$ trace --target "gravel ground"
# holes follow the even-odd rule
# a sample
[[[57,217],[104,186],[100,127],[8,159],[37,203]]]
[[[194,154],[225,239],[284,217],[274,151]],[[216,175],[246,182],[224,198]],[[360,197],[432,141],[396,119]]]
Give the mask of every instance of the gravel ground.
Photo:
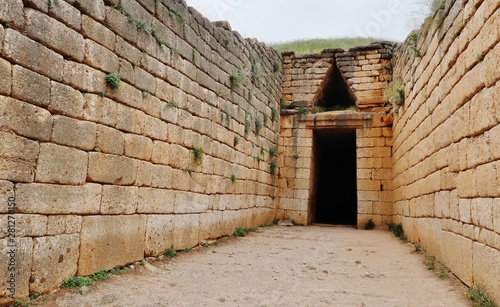
[[[441,279],[425,268],[423,255],[411,254],[414,249],[411,244],[403,244],[388,232],[379,230],[367,231],[334,227],[292,227],[277,226],[269,228],[261,228],[245,237],[232,239],[227,242],[207,247],[198,247],[171,260],[159,261],[138,267],[126,274],[112,275],[106,280],[85,288],[61,290],[31,304],[38,306],[284,306],[470,306],[464,294],[465,287],[453,277]]]

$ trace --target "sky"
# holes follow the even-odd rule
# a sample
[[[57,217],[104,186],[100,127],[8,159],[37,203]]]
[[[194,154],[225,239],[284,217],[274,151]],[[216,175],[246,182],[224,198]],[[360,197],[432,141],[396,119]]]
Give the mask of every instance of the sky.
[[[298,39],[321,38],[354,37],[373,37],[396,41],[403,41],[412,29],[416,27],[426,14],[422,4],[429,0],[186,0],[187,4],[195,8],[211,21],[226,20],[230,22],[232,29],[237,31],[244,37],[252,37],[266,43],[284,42]]]

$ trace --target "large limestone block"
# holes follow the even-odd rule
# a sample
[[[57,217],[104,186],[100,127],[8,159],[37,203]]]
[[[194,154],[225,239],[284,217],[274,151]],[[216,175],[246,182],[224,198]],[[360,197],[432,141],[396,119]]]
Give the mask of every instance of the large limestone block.
[[[101,207],[100,214],[133,214],[137,211],[138,195],[138,187],[126,187],[122,186],[104,185],[103,189]]]
[[[124,144],[125,140],[124,138],[124,134],[118,130],[101,125],[97,125],[96,147],[96,151],[112,154],[121,155],[124,153]]]
[[[457,276],[464,282],[470,284],[471,280],[470,279],[473,274],[473,241],[467,238],[448,232],[443,232],[442,237],[441,235],[442,241],[440,242],[441,248],[441,256],[446,266]]]
[[[47,225],[47,216],[43,215],[19,214],[15,214],[16,222],[16,237],[38,237],[46,235]],[[8,221],[9,219],[8,215],[0,215],[0,225],[8,225]],[[8,238],[8,227],[3,227],[0,231],[0,238]]]
[[[70,186],[32,183],[34,184],[16,184],[16,205],[19,213],[46,214],[96,214],[99,212],[101,199],[101,186],[96,184],[86,184],[82,186]]]
[[[52,142],[59,144],[78,148],[84,150],[91,150],[95,147],[97,127],[95,123],[76,120],[68,117],[60,116],[54,116],[54,124],[51,139]]]
[[[91,181],[114,184],[125,185],[133,184],[136,178],[137,172],[137,160],[126,157],[91,152],[89,155],[89,162],[87,179]]]
[[[33,253],[33,240],[30,238],[16,238],[16,245],[14,253],[10,252],[14,248],[10,246],[8,239],[1,239],[0,242],[0,263],[3,265],[0,265],[0,303],[7,299],[8,295],[12,294],[11,289],[15,294],[14,298],[27,298],[29,294],[29,282],[31,274]],[[15,286],[10,284],[11,278],[11,273],[14,273]],[[10,257],[15,254],[14,258]],[[14,270],[8,270],[12,268]]]
[[[40,155],[38,159],[35,180],[39,182],[80,185],[85,183],[87,172],[87,153],[73,148],[49,143],[40,144]]]
[[[32,105],[18,100],[0,96],[0,128],[3,130],[10,130],[15,132],[19,135],[38,140],[45,141],[49,141],[52,128],[52,118],[50,113],[44,109]]]
[[[0,20],[2,23],[14,25],[17,27],[23,25],[24,21],[23,8],[23,2],[20,0],[6,0],[1,2],[0,9]]]
[[[50,101],[50,79],[46,77],[36,73],[17,65],[13,65],[13,77],[12,96],[15,98],[44,107],[48,105]]]
[[[178,214],[187,213],[202,213],[207,211],[208,206],[210,199],[208,195],[201,194],[188,192],[178,192],[176,196],[175,201],[174,213]]]
[[[138,195],[138,204],[137,211],[138,213],[159,214],[169,214],[174,212],[174,208],[175,200],[177,192],[170,190],[165,189],[145,188],[139,188]]]
[[[124,134],[125,142],[124,154],[130,157],[148,161],[150,160],[153,152],[153,142],[148,138],[139,135],[133,134]]]
[[[35,166],[39,153],[39,145],[37,142],[18,136],[13,133],[0,131],[0,138],[3,142],[0,142],[0,159],[6,163],[0,164],[0,178],[21,182],[32,181],[34,177]]]
[[[173,245],[174,231],[174,215],[148,215],[146,225],[145,250],[145,256],[157,256],[165,252],[169,248]]]
[[[500,252],[497,250],[480,243],[475,242],[473,246],[473,259],[474,281],[479,284],[483,285],[487,290],[490,297],[496,302],[500,302],[500,292],[497,290],[500,289],[500,279],[497,277],[500,276]]]
[[[200,238],[200,242],[204,240],[211,239],[215,239],[220,237],[223,235],[222,230],[223,215],[222,211],[209,211],[206,213],[200,215],[200,230],[199,234]]]
[[[180,215],[174,215],[174,232],[173,245],[176,250],[180,250],[198,245],[199,241],[200,218],[200,214],[184,214]]]
[[[66,115],[77,118],[81,118],[83,113],[83,109],[84,103],[83,96],[81,92],[69,86],[58,83],[59,82],[51,81],[51,100],[48,109],[50,112],[59,114]]]
[[[13,182],[0,180],[0,199],[2,199],[5,203],[10,198],[14,198],[15,200],[14,184],[12,183]],[[8,207],[9,206],[5,205],[0,207],[0,214],[3,213],[7,213],[8,211]]]
[[[78,275],[88,275],[96,272],[100,270],[107,270],[139,260],[143,258],[145,237],[145,216],[134,215],[132,216],[87,216],[83,217],[81,236],[80,256],[78,264]]]
[[[57,81],[62,80],[64,58],[60,55],[41,44],[32,40],[13,29],[7,29],[6,28],[2,53],[6,58],[10,59],[14,62]],[[4,12],[3,8],[0,12]]]
[[[39,11],[30,9],[25,9],[26,22],[26,30],[28,35],[34,39],[41,42],[46,46],[47,46],[68,58],[71,58],[79,62],[83,60],[85,48],[85,43],[82,35],[58,21]]]
[[[82,216],[74,215],[49,215],[47,223],[47,235],[70,234],[80,233],[81,229],[82,221]]]
[[[76,273],[79,254],[80,239],[78,234],[72,234],[70,235],[59,235],[51,237],[40,237],[34,239],[34,247],[33,252],[36,257],[33,257],[32,272],[30,287],[30,292],[43,293],[58,288],[63,281]]]

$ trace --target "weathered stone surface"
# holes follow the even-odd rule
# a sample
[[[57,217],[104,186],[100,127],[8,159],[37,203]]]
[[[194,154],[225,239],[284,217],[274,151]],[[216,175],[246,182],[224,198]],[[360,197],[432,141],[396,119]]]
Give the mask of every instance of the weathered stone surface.
[[[100,23],[95,21],[94,19],[87,16],[83,14],[81,21],[82,28],[83,34],[101,45],[112,51],[114,50],[115,44],[115,34],[107,28]]]
[[[96,141],[96,124],[91,122],[75,120],[71,118],[62,116],[54,116],[53,121],[54,124],[51,139],[51,141],[58,144],[74,147],[84,150],[90,150],[94,149]]]
[[[178,192],[175,201],[174,213],[178,214],[187,213],[202,213],[207,212],[208,205],[210,200],[208,195],[201,194],[188,192]]]
[[[12,247],[8,239],[0,239],[0,249],[5,252],[0,253],[0,263],[5,264],[0,267],[0,276],[5,277],[10,276],[9,266],[7,264],[15,264],[15,298],[24,299],[30,294],[29,282],[31,274],[33,255],[33,240],[30,238],[16,238],[16,245],[15,258],[11,258],[9,252],[11,251]],[[11,292],[9,289],[11,285],[8,278],[0,278],[0,297],[7,297]],[[10,262],[15,260],[15,262]]]
[[[15,99],[0,96],[0,128],[3,130],[10,130],[15,132],[20,135],[30,138],[37,139],[43,141],[48,141],[50,137],[52,125],[52,118],[49,112],[43,109]]]
[[[123,185],[129,185],[134,183],[137,173],[137,160],[121,156],[97,153],[89,153],[89,157],[88,174],[87,179],[91,181],[105,183]]]
[[[15,214],[16,224],[16,237],[38,237],[46,235],[47,225],[47,216],[41,215]],[[7,238],[8,236],[7,227],[0,230],[0,238]],[[7,215],[1,215],[0,218],[2,225],[8,225],[8,219]]]
[[[158,256],[162,254],[173,245],[174,237],[174,215],[148,215],[146,225],[145,250],[144,249],[145,256]]]
[[[86,184],[82,186],[70,186],[34,183],[32,184],[16,184],[16,205],[19,213],[44,214],[96,214],[99,212],[101,197],[101,186],[96,184]]]
[[[112,154],[121,155],[124,153],[124,145],[125,141],[123,133],[115,129],[107,127],[108,126],[98,125],[97,130],[96,145],[95,150],[100,152]]]
[[[65,1],[59,1],[52,6],[49,11],[49,15],[57,19],[72,28],[78,31],[82,29],[82,16],[80,11],[76,8],[70,4]],[[36,0],[38,1],[46,3],[40,0]],[[36,8],[40,10],[39,6]]]
[[[170,144],[165,142],[157,141],[155,141],[153,150],[152,155],[152,162],[158,164],[162,164],[167,165],[169,164],[170,156]]]
[[[182,250],[186,248],[190,248],[198,245],[199,241],[199,232],[200,214],[183,214],[181,215],[174,215],[174,234],[173,245],[176,250]]]
[[[50,50],[46,47],[32,40],[12,29],[6,29],[2,54],[16,63],[57,81],[62,80],[63,66],[64,61],[63,57]]]
[[[87,172],[87,161],[88,163],[87,153],[73,148],[48,143],[40,144],[40,155],[37,162],[37,166],[35,180],[39,182],[68,184],[79,185],[85,183]]]
[[[50,112],[69,116],[76,118],[82,118],[84,102],[82,93],[80,91],[76,90],[69,86],[56,82],[52,81],[50,95],[51,93],[50,102],[48,109]]]
[[[137,176],[135,183],[135,185],[140,187],[144,186],[148,187],[152,185],[152,178],[153,164],[149,162],[143,161],[138,161],[138,165]]]
[[[29,9],[25,10],[27,35],[32,38],[43,43],[46,46],[65,56],[79,62],[83,60],[85,43],[82,35],[72,29],[67,27],[62,23],[36,10]]]
[[[223,235],[222,230],[222,219],[223,215],[222,211],[209,211],[200,215],[200,242],[204,240],[211,239],[215,239],[220,237]]]
[[[108,49],[96,43],[91,40],[87,39],[85,42],[86,46],[85,51],[85,63],[93,67],[98,69],[103,70],[108,73],[114,73],[118,72],[119,64],[118,56]]]
[[[23,4],[22,0],[6,0],[1,3],[0,9],[0,22],[7,25],[17,27],[21,27],[24,23],[23,8]]]
[[[79,255],[79,251],[80,239],[78,234],[61,235],[46,237],[35,238],[33,252],[38,257],[34,257],[32,267],[32,272],[30,280],[30,291],[38,293],[44,293],[54,289],[57,289],[64,280],[74,275],[77,270],[77,263]]]
[[[132,215],[134,216],[87,216],[83,217],[81,237],[80,256],[78,263],[78,275],[88,275],[103,269],[107,270],[143,259],[145,242],[145,232],[146,216]],[[101,229],[109,229],[105,233]]]
[[[39,154],[39,144],[36,142],[16,135],[12,133],[0,131],[0,138],[2,141],[0,144],[0,159],[2,162],[0,165],[0,178],[2,179],[13,180],[19,182],[28,182],[33,181],[36,162]]]
[[[139,188],[138,195],[138,204],[137,211],[138,213],[157,214],[169,214],[174,212],[174,208],[175,200],[177,192],[170,190],[165,189],[145,188]]]
[[[9,95],[10,95],[11,91],[12,83],[12,69],[11,64],[7,61],[0,59],[0,80],[4,80],[0,84],[0,94]],[[0,39],[2,39],[1,35],[0,34]],[[1,43],[0,46],[1,48]]]
[[[106,8],[103,0],[88,1],[84,0],[72,0],[71,2],[74,6],[78,7],[81,11],[87,14],[93,18],[99,21],[103,21],[105,17],[105,8]]]
[[[105,185],[103,187],[101,207],[100,213],[109,215],[114,214],[133,214],[137,211],[138,197],[138,187],[133,187],[113,186]]]
[[[14,185],[12,182],[8,181],[0,180],[0,198],[4,200],[4,201],[8,201],[10,197],[11,198],[15,199]],[[0,214],[9,212],[8,211],[8,206],[2,206],[0,209]]]
[[[495,276],[499,276],[500,272],[500,255],[497,250],[482,244],[475,242],[473,246],[473,260],[474,280],[476,283],[484,286],[488,292],[490,298],[496,301],[500,301],[500,293],[496,290],[500,289],[500,280]]]
[[[124,150],[124,154],[129,157],[135,158],[148,161],[150,160],[153,152],[153,142],[148,138],[143,136],[132,134],[124,134],[125,144]]]
[[[173,179],[172,174],[172,168],[168,166],[160,165],[153,165],[152,174],[152,187],[159,188],[171,188]]]
[[[105,73],[90,67],[89,66],[71,61],[64,61],[64,71],[63,75],[64,83],[66,83],[74,88],[87,92],[92,93],[99,93],[104,92],[106,88],[105,77]]]
[[[74,215],[49,215],[47,223],[47,235],[70,234],[79,234],[81,230],[82,216]]]

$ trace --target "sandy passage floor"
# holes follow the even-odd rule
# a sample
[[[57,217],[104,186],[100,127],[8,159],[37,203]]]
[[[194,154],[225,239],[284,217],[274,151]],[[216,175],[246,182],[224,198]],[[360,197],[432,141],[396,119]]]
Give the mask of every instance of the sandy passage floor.
[[[289,227],[277,226],[270,228],[262,228],[244,238],[238,238],[217,246],[201,247],[166,262],[155,262],[151,265],[141,266],[130,273],[112,277],[83,290],[84,294],[77,293],[78,289],[62,290],[46,298],[39,306],[406,306],[470,306],[463,292],[466,288],[449,279],[441,280],[425,268],[422,256],[410,253],[414,250],[411,245],[401,243],[388,232],[380,231],[364,231],[345,228],[323,227]]]

